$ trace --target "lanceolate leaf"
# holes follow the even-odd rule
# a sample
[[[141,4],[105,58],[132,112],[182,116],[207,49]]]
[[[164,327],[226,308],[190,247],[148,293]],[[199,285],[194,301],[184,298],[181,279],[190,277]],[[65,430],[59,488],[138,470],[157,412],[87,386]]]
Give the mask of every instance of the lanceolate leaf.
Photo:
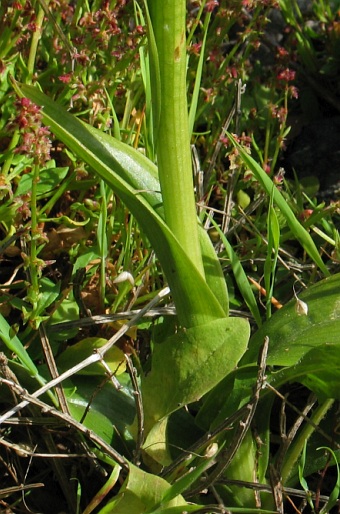
[[[18,358],[22,364],[32,376],[37,379],[42,386],[45,382],[45,381],[39,374],[38,370],[34,363],[31,359],[25,348],[22,344],[20,340],[0,312],[0,339],[7,347],[11,352],[15,353]]]
[[[308,310],[307,315],[299,315],[295,298],[272,316],[252,337],[249,344],[249,349],[241,363],[244,364],[256,361],[259,349],[263,342],[265,336],[269,336],[269,352],[267,360],[268,365],[289,366],[296,364],[309,350],[325,343],[338,343],[340,331],[340,302],[339,298],[340,280],[340,273],[331,277],[327,278],[312,286],[299,295],[299,299],[307,304]]]
[[[340,344],[330,344],[324,343],[312,349],[305,355],[293,366],[285,368],[273,374],[269,379],[270,384],[277,388],[283,384],[289,382],[301,382],[317,394],[320,399],[334,398],[340,400],[340,391],[339,387],[340,379]]]
[[[285,218],[290,229],[296,238],[301,244],[307,253],[319,268],[321,269],[325,276],[331,275],[322,260],[314,242],[307,230],[300,224],[284,198],[276,187],[273,188],[273,182],[257,162],[244,150],[240,144],[236,142],[232,135],[228,134],[228,136],[240,153],[242,159],[249,168],[254,174],[256,178],[261,184],[269,196],[273,193],[273,202],[278,206]]]
[[[177,309],[181,325],[189,327],[202,324],[225,316],[225,312],[215,296],[163,220],[161,216],[161,199],[155,166],[139,152],[81,122],[35,88],[27,85],[15,85],[17,91],[42,107],[44,123],[50,127],[57,137],[95,170],[118,195],[138,220],[155,250],[168,280]]]

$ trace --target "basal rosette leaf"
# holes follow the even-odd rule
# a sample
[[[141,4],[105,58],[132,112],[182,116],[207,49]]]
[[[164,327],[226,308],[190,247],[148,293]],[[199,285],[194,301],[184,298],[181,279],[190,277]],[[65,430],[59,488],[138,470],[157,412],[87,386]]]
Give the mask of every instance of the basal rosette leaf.
[[[293,366],[308,352],[314,348],[327,343],[335,343],[339,342],[340,326],[340,300],[339,296],[340,282],[340,273],[319,282],[300,294],[299,299],[307,305],[308,310],[305,315],[299,313],[297,302],[294,298],[272,316],[250,339],[249,348],[241,364],[256,362],[259,349],[263,342],[265,336],[269,336],[269,351],[267,361],[268,365],[285,366]]]
[[[249,337],[249,325],[246,320],[239,318],[224,318],[188,329],[179,329],[177,333],[169,337],[163,342],[154,345],[151,371],[142,380],[141,386],[145,418],[146,433],[160,420],[186,404],[196,401],[209,391],[229,373],[233,370],[246,350]]]
[[[170,484],[163,479],[155,475],[146,472],[131,464],[129,474],[117,496],[107,503],[105,507],[99,511],[102,514],[142,514],[152,510],[153,506],[157,504],[163,497],[167,490],[170,489]],[[182,496],[178,496],[165,504],[164,508],[168,507],[182,506],[184,511],[187,504]]]

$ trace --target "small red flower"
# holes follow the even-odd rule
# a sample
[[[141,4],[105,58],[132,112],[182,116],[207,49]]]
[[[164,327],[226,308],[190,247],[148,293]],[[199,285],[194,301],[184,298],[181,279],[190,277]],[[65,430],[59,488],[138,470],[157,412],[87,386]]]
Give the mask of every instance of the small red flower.
[[[295,79],[296,73],[295,71],[288,68],[285,69],[278,73],[277,78],[278,80],[287,82],[292,81]]]
[[[60,81],[66,84],[69,84],[71,80],[72,76],[72,74],[70,73],[68,74],[62,75],[58,77]]]

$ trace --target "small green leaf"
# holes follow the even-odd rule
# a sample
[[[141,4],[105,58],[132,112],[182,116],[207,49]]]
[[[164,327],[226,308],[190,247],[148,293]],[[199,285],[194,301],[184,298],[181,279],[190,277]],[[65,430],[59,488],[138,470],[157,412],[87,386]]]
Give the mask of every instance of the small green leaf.
[[[329,343],[323,343],[307,352],[295,365],[283,369],[272,374],[268,381],[277,388],[283,384],[292,381],[299,382],[304,384],[318,395],[320,399],[331,398],[340,399],[340,391],[339,387],[340,379],[340,342],[331,344]]]
[[[327,514],[332,508],[332,507],[336,505],[338,501],[340,492],[340,475],[339,464],[335,453],[331,448],[325,447],[319,447],[318,450],[325,450],[329,452],[332,456],[335,462],[336,466],[337,478],[336,483],[333,489],[325,506],[321,509],[320,514]]]
[[[160,67],[158,51],[154,32],[149,12],[147,0],[144,0],[144,4],[146,13],[148,36],[148,43],[150,70],[150,78],[152,98],[153,133],[154,135],[154,147],[157,148],[157,144],[161,110],[161,84]]]
[[[217,231],[222,241],[228,255],[236,282],[243,297],[243,298],[255,319],[258,326],[262,326],[262,320],[257,303],[256,299],[252,290],[245,272],[239,259],[231,244],[229,242],[225,235],[215,221],[211,218],[210,218],[213,225]]]
[[[51,191],[55,188],[60,185],[60,182],[66,177],[69,167],[65,167],[63,168],[49,168],[41,170],[39,174],[39,181],[37,185],[37,194],[40,195],[45,194]],[[15,192],[15,196],[19,196],[31,191],[32,188],[33,172],[22,175],[18,187]]]
[[[13,330],[2,315],[0,312],[0,338],[10,351],[16,354],[18,358],[22,364],[29,372],[34,378],[39,376],[38,370],[34,363],[31,359],[25,348]],[[42,379],[41,379],[40,383],[43,384],[46,382]]]

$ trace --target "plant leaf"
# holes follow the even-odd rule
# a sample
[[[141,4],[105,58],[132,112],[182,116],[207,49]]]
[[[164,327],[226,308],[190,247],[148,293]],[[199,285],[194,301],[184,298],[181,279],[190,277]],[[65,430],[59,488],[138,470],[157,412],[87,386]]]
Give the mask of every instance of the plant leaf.
[[[161,263],[173,295],[181,325],[189,327],[205,323],[225,316],[225,312],[199,272],[189,258],[161,217],[161,200],[156,167],[138,151],[81,122],[35,88],[30,86],[15,84],[16,91],[43,107],[43,120],[63,142],[81,158],[96,170],[97,174],[111,187],[127,206],[139,222],[149,239]]]
[[[24,347],[20,340],[0,312],[0,338],[7,347],[11,352],[15,353],[21,363],[31,375],[32,377],[37,378],[40,384],[45,384],[45,380],[40,376],[37,368]]]
[[[157,147],[161,110],[161,81],[159,57],[155,36],[149,12],[147,0],[144,0],[145,11],[146,13],[148,37],[149,62],[150,68],[150,77],[152,100],[153,131],[154,137],[154,149],[158,148]]]
[[[159,344],[155,344],[152,359],[152,370],[142,380],[141,386],[144,408],[146,433],[150,430],[158,421],[186,404],[197,400],[210,390],[228,374],[234,369],[246,349],[249,335],[249,324],[242,318],[226,318],[212,321],[204,325],[188,329],[182,329]]]
[[[268,365],[291,366],[295,364],[311,349],[325,343],[335,343],[339,342],[340,324],[340,302],[339,297],[340,273],[319,282],[300,294],[299,298],[308,305],[308,314],[303,316],[299,315],[296,310],[296,298],[293,299],[273,315],[270,320],[266,321],[250,340],[248,351],[242,360],[240,365],[256,362],[259,349],[263,342],[265,336],[269,337],[270,341],[267,361]]]
[[[277,389],[285,383],[294,381],[302,383],[317,394],[320,399],[331,398],[340,399],[340,392],[339,388],[340,378],[340,342],[336,344],[323,343],[312,349],[303,356],[295,365],[283,369],[274,373],[268,377],[268,382]]]
[[[88,337],[67,348],[57,359],[56,362],[60,370],[65,371],[71,368],[83,360],[87,358],[97,349],[107,343],[107,339],[96,337]],[[105,361],[113,374],[117,375],[117,376],[125,372],[126,368],[124,353],[115,344],[105,355]],[[78,373],[81,375],[97,375],[102,376],[104,372],[103,366],[98,362],[97,362],[83,369]]]
[[[105,507],[99,511],[99,514],[143,514],[150,510],[156,504],[162,499],[166,491],[170,488],[170,484],[163,479],[155,475],[146,472],[131,464],[130,465],[130,472],[121,489],[117,496],[107,503]],[[166,507],[177,506],[181,505],[183,510],[185,510],[186,502],[182,496],[178,496],[164,506]]]
[[[228,136],[241,155],[242,159],[252,172],[265,190],[268,196],[273,195],[273,200],[285,217],[288,225],[295,237],[301,244],[307,253],[319,268],[321,269],[325,276],[329,276],[330,273],[323,261],[313,240],[307,231],[299,222],[290,208],[285,199],[277,188],[273,187],[273,183],[272,181],[261,167],[243,148],[234,138],[229,132]]]
[[[73,377],[65,382],[64,389],[71,415],[78,421],[82,419],[85,413],[86,413],[83,423],[86,427],[93,431],[111,445],[123,452],[126,451],[126,447],[121,447],[122,439],[126,434],[126,427],[132,424],[135,414],[135,404],[128,375],[127,374],[119,376],[119,381],[123,387],[119,392],[110,381],[103,386],[103,377],[92,376],[91,378],[78,375]],[[93,391],[97,388],[97,394],[93,395]]]

